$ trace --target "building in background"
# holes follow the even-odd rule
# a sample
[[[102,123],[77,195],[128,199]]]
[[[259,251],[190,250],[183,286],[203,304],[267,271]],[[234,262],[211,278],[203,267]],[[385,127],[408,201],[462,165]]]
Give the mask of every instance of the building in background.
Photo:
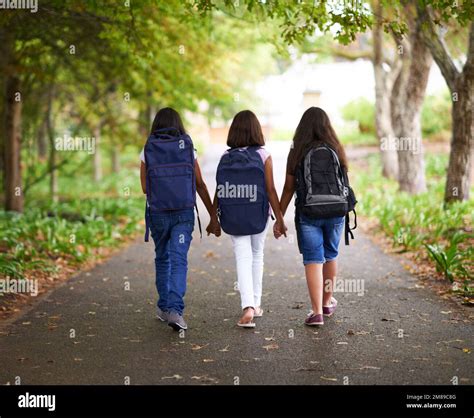
[[[265,135],[268,140],[277,139],[290,139],[304,111],[311,106],[317,106],[323,108],[328,114],[336,130],[347,124],[342,118],[341,109],[348,103],[362,97],[374,103],[375,95],[375,89],[372,63],[368,60],[361,59],[354,61],[339,61],[327,63],[315,63],[315,55],[307,54],[295,60],[288,70],[281,74],[267,76],[256,85],[256,93],[261,104],[257,115],[263,126]],[[437,66],[433,64],[427,89],[427,94],[432,94],[446,88],[444,80]],[[230,122],[221,123],[209,128],[209,143],[220,143],[225,142]]]

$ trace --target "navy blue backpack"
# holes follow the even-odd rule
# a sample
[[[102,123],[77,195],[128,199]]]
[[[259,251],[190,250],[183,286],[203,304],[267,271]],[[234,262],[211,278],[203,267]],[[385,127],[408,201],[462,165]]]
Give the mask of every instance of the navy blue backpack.
[[[145,216],[146,223],[145,242],[149,240],[149,213],[192,208],[196,206],[196,182],[194,168],[194,149],[192,139],[186,134],[181,134],[179,130],[174,128],[167,128],[154,131],[148,138],[144,148],[144,152],[146,168],[146,190],[147,202]]]
[[[217,169],[216,179],[217,183],[218,213],[222,229],[229,235],[251,235],[261,233],[265,228],[269,214],[269,203],[266,191],[264,164],[258,152],[259,146],[252,146],[245,148],[236,148],[230,149],[222,156]]]

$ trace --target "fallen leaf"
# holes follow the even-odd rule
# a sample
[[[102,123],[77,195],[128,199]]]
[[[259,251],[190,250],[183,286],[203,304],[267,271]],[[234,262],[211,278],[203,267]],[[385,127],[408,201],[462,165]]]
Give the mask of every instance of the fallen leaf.
[[[181,380],[182,378],[183,377],[177,374],[176,374],[172,376],[165,376],[161,378],[162,380],[169,379]]]
[[[319,368],[310,368],[303,367],[293,370],[297,372],[302,371],[321,371],[321,369]]]
[[[467,348],[463,348],[462,350],[465,354],[466,353],[470,354],[471,353],[471,349]]]
[[[209,377],[208,375],[205,375],[201,376],[192,376],[191,379],[193,380],[197,380],[205,382],[214,383],[218,384],[218,380],[215,378]]]
[[[267,337],[263,338],[267,341],[273,341],[275,340],[274,336],[275,332],[276,331],[272,330],[272,335],[269,337]]]
[[[261,347],[268,351],[271,350],[277,349],[280,347],[276,344],[275,343],[271,344]]]
[[[444,341],[440,341],[435,344],[438,344],[443,343],[448,344],[452,342],[464,342],[464,340],[456,339],[454,340]]]
[[[228,347],[229,348],[228,344],[227,346],[220,350],[218,351],[223,352],[228,352],[229,351]]]
[[[203,346],[196,344],[192,344],[192,348],[191,349],[195,351],[199,350],[208,346],[210,344],[201,345]]]
[[[324,380],[337,382],[338,379],[336,378],[334,378],[322,376],[320,378]]]

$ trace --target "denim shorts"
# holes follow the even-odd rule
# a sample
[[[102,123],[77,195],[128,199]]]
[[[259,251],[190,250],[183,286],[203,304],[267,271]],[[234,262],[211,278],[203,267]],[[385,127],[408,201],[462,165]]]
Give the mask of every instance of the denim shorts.
[[[303,257],[303,265],[315,263],[321,264],[336,259],[338,255],[338,248],[340,240],[344,227],[344,217],[338,217],[323,219],[312,219],[300,214],[297,214],[295,220],[299,250]]]

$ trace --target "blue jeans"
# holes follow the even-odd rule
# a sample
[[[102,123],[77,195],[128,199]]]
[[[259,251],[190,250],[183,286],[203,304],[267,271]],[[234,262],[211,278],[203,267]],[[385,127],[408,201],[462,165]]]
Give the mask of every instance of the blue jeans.
[[[344,217],[338,217],[323,219],[311,219],[301,214],[297,214],[295,220],[299,250],[303,257],[303,265],[314,263],[321,264],[333,260],[337,258],[340,239],[344,228]]]
[[[183,210],[151,213],[149,220],[151,234],[155,244],[155,253],[156,287],[159,295],[158,306],[164,312],[175,312],[182,315],[184,310],[184,297],[186,290],[187,266],[188,268],[187,256],[192,238],[192,234],[194,227],[194,209],[185,209]]]

